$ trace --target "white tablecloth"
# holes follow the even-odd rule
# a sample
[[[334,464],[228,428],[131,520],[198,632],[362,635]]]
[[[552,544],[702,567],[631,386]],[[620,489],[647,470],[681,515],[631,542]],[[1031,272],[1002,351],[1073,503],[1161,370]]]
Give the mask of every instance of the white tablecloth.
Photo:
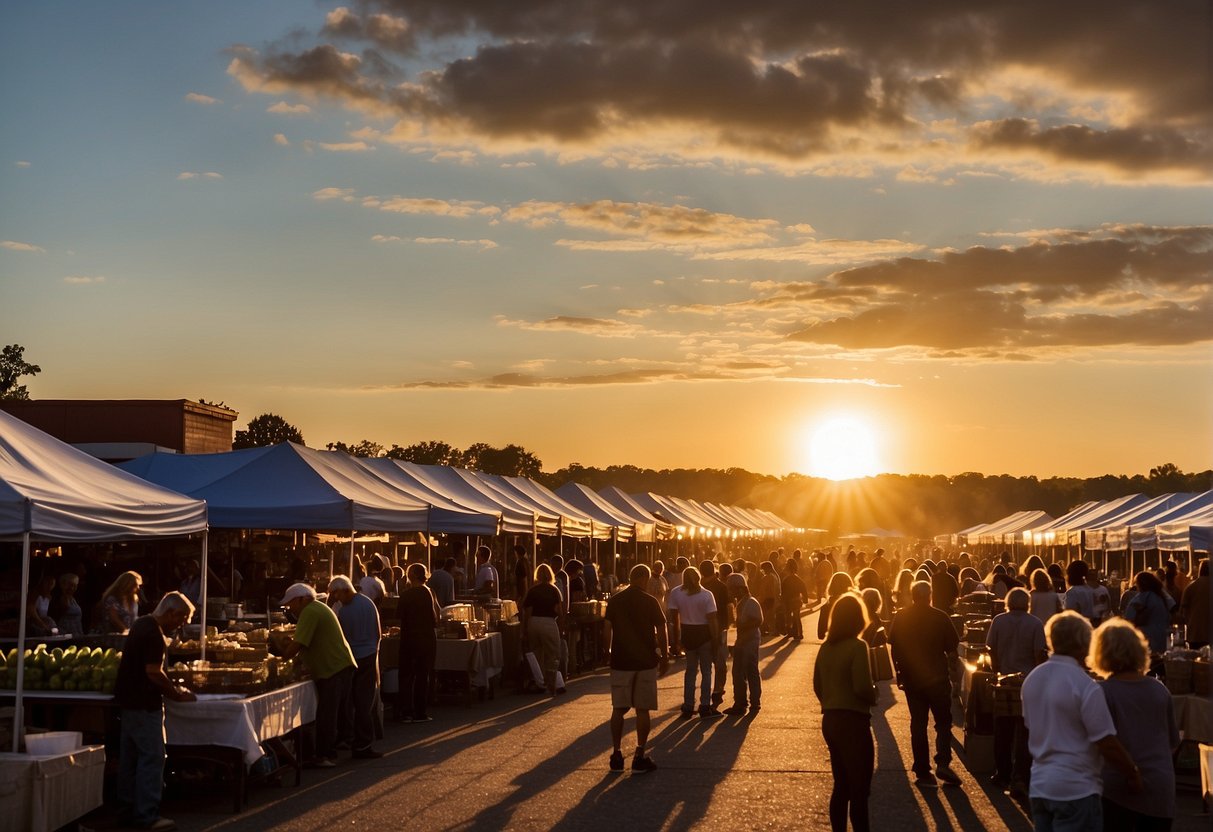
[[[0,832],[48,832],[66,825],[102,804],[105,763],[104,746],[88,746],[67,754],[48,756],[37,756],[20,753],[0,753],[0,828]]]
[[[472,685],[478,687],[486,687],[490,679],[500,674],[503,666],[502,638],[500,632],[492,632],[479,639],[438,639],[435,670],[442,671],[463,671],[469,674]]]
[[[314,721],[316,712],[316,697],[314,683],[306,681],[264,694],[246,698],[203,698],[191,703],[166,702],[166,736],[168,745],[214,745],[242,749],[247,764],[255,763],[263,754],[261,742],[281,736],[302,725]]]

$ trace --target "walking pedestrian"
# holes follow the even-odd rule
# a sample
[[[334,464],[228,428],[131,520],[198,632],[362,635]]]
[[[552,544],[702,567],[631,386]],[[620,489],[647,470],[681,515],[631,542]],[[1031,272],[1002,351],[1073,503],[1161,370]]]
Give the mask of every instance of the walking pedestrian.
[[[786,573],[781,582],[782,600],[783,609],[786,617],[787,632],[793,641],[803,641],[803,623],[801,619],[801,608],[807,596],[807,590],[803,580],[799,576],[800,562],[798,549],[794,557],[785,564]]]
[[[829,804],[830,828],[836,832],[846,832],[848,813],[852,828],[858,832],[870,830],[868,804],[874,768],[874,741],[871,726],[871,708],[876,703],[877,693],[870,674],[868,646],[859,636],[869,623],[864,604],[858,596],[849,593],[840,597],[832,607],[826,640],[819,651],[814,668],[813,688],[823,710],[822,730],[829,752],[834,783]]]
[[[889,636],[898,687],[904,691],[910,714],[910,726],[913,767],[917,785],[927,787],[937,785],[937,779],[949,785],[959,785],[961,781],[950,765],[952,757],[951,663],[956,656],[959,638],[947,614],[932,606],[932,584],[919,580],[911,586],[912,605],[898,613],[892,622]],[[928,735],[928,717],[933,718],[935,730],[935,773],[932,774]]]
[[[1029,800],[1036,830],[1045,831],[1099,832],[1103,827],[1101,795],[1101,758],[1118,769],[1128,792],[1141,793],[1142,776],[1119,740],[1107,703],[1098,683],[1088,675],[1083,665],[1089,651],[1092,633],[1088,617],[1071,609],[1050,618],[1044,629],[1051,656],[1027,675],[1022,688],[1023,715],[1029,732],[1029,746],[1033,760]]]
[[[1114,766],[1104,765],[1102,803],[1105,832],[1152,832],[1170,829],[1176,813],[1176,797],[1174,755],[1180,742],[1171,694],[1162,682],[1145,675],[1149,665],[1149,648],[1143,635],[1128,622],[1113,619],[1094,630],[1088,661],[1095,673],[1105,678],[1100,684],[1120,742],[1141,772],[1143,788],[1136,794]]]
[[[696,676],[700,677],[699,717],[704,718],[718,717],[722,715],[711,703],[713,661],[719,642],[719,628],[717,622],[717,607],[714,595],[702,587],[701,574],[697,568],[689,566],[683,571],[681,583],[671,591],[666,605],[675,621],[675,630],[680,633],[686,660],[684,679],[684,693],[681,716],[689,719],[695,712],[695,696]]]
[[[700,568],[704,577],[703,586],[712,592],[717,604],[717,617],[720,633],[713,662],[713,686],[711,704],[713,708],[719,708],[724,698],[728,653],[728,633],[733,621],[733,608],[726,583],[727,578],[732,574],[732,566],[726,562],[716,567],[712,561],[704,561]]]
[[[545,687],[549,695],[555,696],[557,690],[556,677],[559,666],[563,601],[559,590],[554,583],[554,575],[550,565],[541,563],[536,570],[534,583],[527,592],[521,604],[522,635],[526,651],[535,653],[543,675]]]
[[[637,564],[630,570],[628,587],[612,596],[608,602],[604,627],[604,646],[610,657],[612,708],[610,726],[613,748],[609,763],[611,771],[623,771],[624,761],[621,749],[625,714],[632,708],[636,708],[636,725],[637,745],[631,766],[633,773],[648,773],[658,767],[645,753],[651,722],[651,711],[657,708],[657,678],[668,670],[669,656],[665,614],[661,604],[646,590],[652,574],[645,564]]]
[[[763,612],[757,600],[749,592],[746,577],[739,572],[728,576],[727,585],[736,606],[736,620],[737,634],[734,646],[732,675],[734,704],[723,713],[738,716],[746,713],[757,714],[761,707],[761,678],[758,668]]]

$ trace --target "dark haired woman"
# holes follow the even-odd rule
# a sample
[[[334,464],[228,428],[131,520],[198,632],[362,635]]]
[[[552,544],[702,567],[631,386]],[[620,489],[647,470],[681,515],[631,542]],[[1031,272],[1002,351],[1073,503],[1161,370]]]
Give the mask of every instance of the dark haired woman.
[[[858,832],[869,831],[868,802],[874,770],[874,742],[871,727],[871,709],[876,701],[876,691],[870,672],[868,645],[859,637],[869,623],[864,601],[857,595],[849,592],[838,597],[832,605],[826,640],[819,651],[814,669],[813,687],[823,709],[822,730],[830,755],[834,784],[829,804],[831,830],[846,831],[848,814],[852,828]]]

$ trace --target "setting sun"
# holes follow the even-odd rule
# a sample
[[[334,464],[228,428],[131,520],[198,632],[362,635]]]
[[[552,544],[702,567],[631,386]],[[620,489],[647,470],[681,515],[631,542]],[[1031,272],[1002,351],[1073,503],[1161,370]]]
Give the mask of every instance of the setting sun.
[[[843,480],[872,476],[879,472],[875,441],[871,428],[861,420],[850,417],[836,417],[813,427],[809,444],[809,471],[811,475],[836,480]]]

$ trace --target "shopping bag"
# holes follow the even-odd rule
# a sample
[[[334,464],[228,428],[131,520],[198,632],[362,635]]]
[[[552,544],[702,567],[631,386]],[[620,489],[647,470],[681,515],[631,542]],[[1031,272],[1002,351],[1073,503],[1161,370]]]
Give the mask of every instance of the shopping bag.
[[[893,667],[888,645],[881,645],[870,649],[870,660],[872,677],[874,682],[886,681],[894,678]]]
[[[540,688],[545,688],[544,676],[537,659],[534,653],[529,651],[525,654],[525,658],[536,686]]]

